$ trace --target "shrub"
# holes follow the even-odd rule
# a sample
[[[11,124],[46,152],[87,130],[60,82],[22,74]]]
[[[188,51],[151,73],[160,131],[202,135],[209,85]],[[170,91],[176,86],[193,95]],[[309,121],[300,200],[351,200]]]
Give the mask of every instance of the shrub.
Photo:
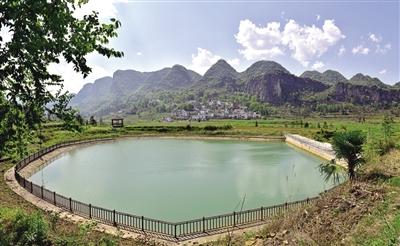
[[[363,153],[366,160],[371,161],[376,161],[381,152],[378,147],[378,140],[375,136],[374,137],[370,131],[367,136],[366,141],[363,147]]]
[[[326,142],[326,141],[330,142],[333,137],[334,136],[336,132],[335,131],[331,131],[322,129],[319,131],[318,131],[314,134],[314,138],[318,141]]]
[[[216,126],[210,125],[208,125],[204,127],[204,130],[209,131],[214,131],[218,129],[218,127]]]
[[[231,130],[233,128],[231,124],[226,125],[224,126],[225,128],[223,129],[227,130]]]
[[[393,137],[394,135],[393,124],[392,126],[393,121],[389,116],[385,116],[382,123],[381,124],[381,135],[375,136],[371,134],[371,132],[370,131],[368,135],[367,142],[364,148],[368,159],[371,159],[379,155],[381,156],[387,153],[391,150],[397,147]]]
[[[117,242],[114,240],[108,237],[104,237],[100,240],[99,245],[106,246],[112,246],[117,245]]]
[[[365,135],[360,131],[346,131],[348,132],[336,133],[333,138],[333,149],[335,153],[337,159],[344,159],[347,163],[347,167],[349,178],[354,181],[355,178],[355,173],[356,169],[359,165],[364,163],[364,160],[361,155],[363,146],[365,142]]]
[[[381,156],[382,155],[388,152],[396,146],[393,138],[394,132],[393,125],[393,119],[387,115],[385,115],[385,116],[382,123],[381,124],[381,128],[383,136],[383,139],[378,142],[378,147],[380,151]]]
[[[90,221],[88,222],[84,222],[86,223],[79,224],[79,233],[81,236],[85,236],[95,228],[97,224],[98,223],[94,221]]]
[[[171,131],[166,127],[159,127],[161,128],[157,128],[156,131],[162,133],[163,133]]]
[[[57,223],[58,223],[60,216],[59,218],[59,213],[54,213],[56,212],[52,213],[51,213],[49,218],[51,227],[52,230],[55,231]]]
[[[226,125],[220,126],[208,125],[203,128],[205,131],[209,131],[224,130],[231,130],[233,128],[232,125],[228,124]]]
[[[351,181],[355,180],[356,176],[356,170],[361,164],[365,163],[365,161],[361,154],[362,154],[363,146],[365,142],[365,138],[364,134],[360,131],[347,131],[345,132],[339,132],[334,135],[332,147],[335,152],[336,159],[344,159],[347,164],[347,168],[344,168],[336,163],[335,160],[328,162],[320,164],[319,168],[321,173],[325,175],[325,179],[328,180],[332,178],[337,182],[340,180],[339,175],[345,171],[346,171]]]
[[[0,208],[0,245],[42,245],[40,246],[52,245],[48,237],[48,225],[40,213],[28,214],[18,209]]]

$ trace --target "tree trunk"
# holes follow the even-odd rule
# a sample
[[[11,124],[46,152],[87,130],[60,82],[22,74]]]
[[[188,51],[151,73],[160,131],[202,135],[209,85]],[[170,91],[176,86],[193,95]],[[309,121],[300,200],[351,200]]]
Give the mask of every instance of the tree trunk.
[[[355,179],[355,167],[354,162],[353,164],[350,160],[348,163],[348,173],[350,181],[354,181]]]

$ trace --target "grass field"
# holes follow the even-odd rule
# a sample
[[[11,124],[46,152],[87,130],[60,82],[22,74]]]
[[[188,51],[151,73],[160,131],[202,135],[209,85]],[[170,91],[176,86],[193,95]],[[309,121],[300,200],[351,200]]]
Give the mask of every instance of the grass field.
[[[256,135],[265,136],[273,136],[282,135],[286,133],[296,133],[311,137],[317,132],[323,129],[330,131],[353,130],[361,130],[366,133],[370,133],[374,135],[380,135],[383,117],[376,116],[376,117],[367,119],[365,122],[358,122],[358,119],[346,118],[328,118],[318,119],[314,118],[296,119],[274,119],[252,120],[213,120],[197,122],[198,121],[180,121],[170,122],[139,120],[127,124],[125,128],[112,132],[110,123],[106,124],[105,121],[102,126],[89,126],[82,134],[66,133],[69,137],[76,137],[76,135],[111,134],[138,134],[150,131],[140,127],[160,127],[170,128],[170,131],[166,131],[161,133],[173,133],[190,134],[190,131],[173,130],[177,127],[185,127],[189,125],[195,127],[218,126],[216,127],[233,126],[229,131],[222,131],[219,129],[213,132],[207,131],[200,132],[194,131],[195,134],[205,134],[213,135],[217,134],[240,135],[247,135],[252,136]],[[396,139],[400,139],[400,118],[393,118],[393,128],[394,134]],[[309,127],[304,127],[307,122]],[[58,137],[59,132],[53,137]],[[157,133],[157,130],[152,131]]]

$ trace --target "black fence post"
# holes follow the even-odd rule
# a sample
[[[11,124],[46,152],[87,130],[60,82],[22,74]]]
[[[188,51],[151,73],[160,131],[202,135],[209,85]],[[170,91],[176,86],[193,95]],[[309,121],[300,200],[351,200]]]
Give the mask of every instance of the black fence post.
[[[288,203],[286,201],[285,206],[285,211],[289,210],[288,209]]]
[[[33,184],[34,183],[30,182],[30,193],[33,193]]]
[[[306,203],[309,204],[309,198],[307,197]]]
[[[55,206],[56,204],[56,193],[54,190],[53,195],[53,200]]]
[[[237,226],[236,225],[236,213],[234,210],[233,215],[233,227]]]
[[[141,228],[144,233],[144,216],[141,216]]]
[[[23,187],[26,188],[26,180],[27,179],[23,178],[24,183],[23,181]]]
[[[204,233],[206,232],[205,225],[205,217],[202,218],[203,234]]]
[[[45,198],[44,197],[43,185],[42,187],[41,185],[41,199]]]
[[[92,210],[91,212],[92,208],[91,210],[92,206],[93,205],[89,204],[89,217],[91,220],[92,216]]]
[[[116,212],[114,208],[113,213],[113,225],[116,226],[117,226],[116,219]]]
[[[264,210],[263,205],[260,209],[261,221],[265,220],[264,219]]]
[[[174,224],[174,236],[177,240],[177,224]]]
[[[70,196],[69,201],[69,205],[71,214],[73,212],[72,205],[72,200]]]

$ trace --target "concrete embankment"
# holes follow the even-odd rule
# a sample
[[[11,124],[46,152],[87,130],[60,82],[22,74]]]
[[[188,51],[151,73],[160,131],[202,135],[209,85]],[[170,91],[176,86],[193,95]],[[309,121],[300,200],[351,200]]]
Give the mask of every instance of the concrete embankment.
[[[346,163],[342,160],[336,160],[335,152],[334,151],[331,144],[329,143],[325,143],[310,139],[297,134],[289,134],[285,135],[285,141],[289,144],[293,145],[299,148],[307,151],[327,160],[335,160],[337,164],[344,166],[346,166]]]

